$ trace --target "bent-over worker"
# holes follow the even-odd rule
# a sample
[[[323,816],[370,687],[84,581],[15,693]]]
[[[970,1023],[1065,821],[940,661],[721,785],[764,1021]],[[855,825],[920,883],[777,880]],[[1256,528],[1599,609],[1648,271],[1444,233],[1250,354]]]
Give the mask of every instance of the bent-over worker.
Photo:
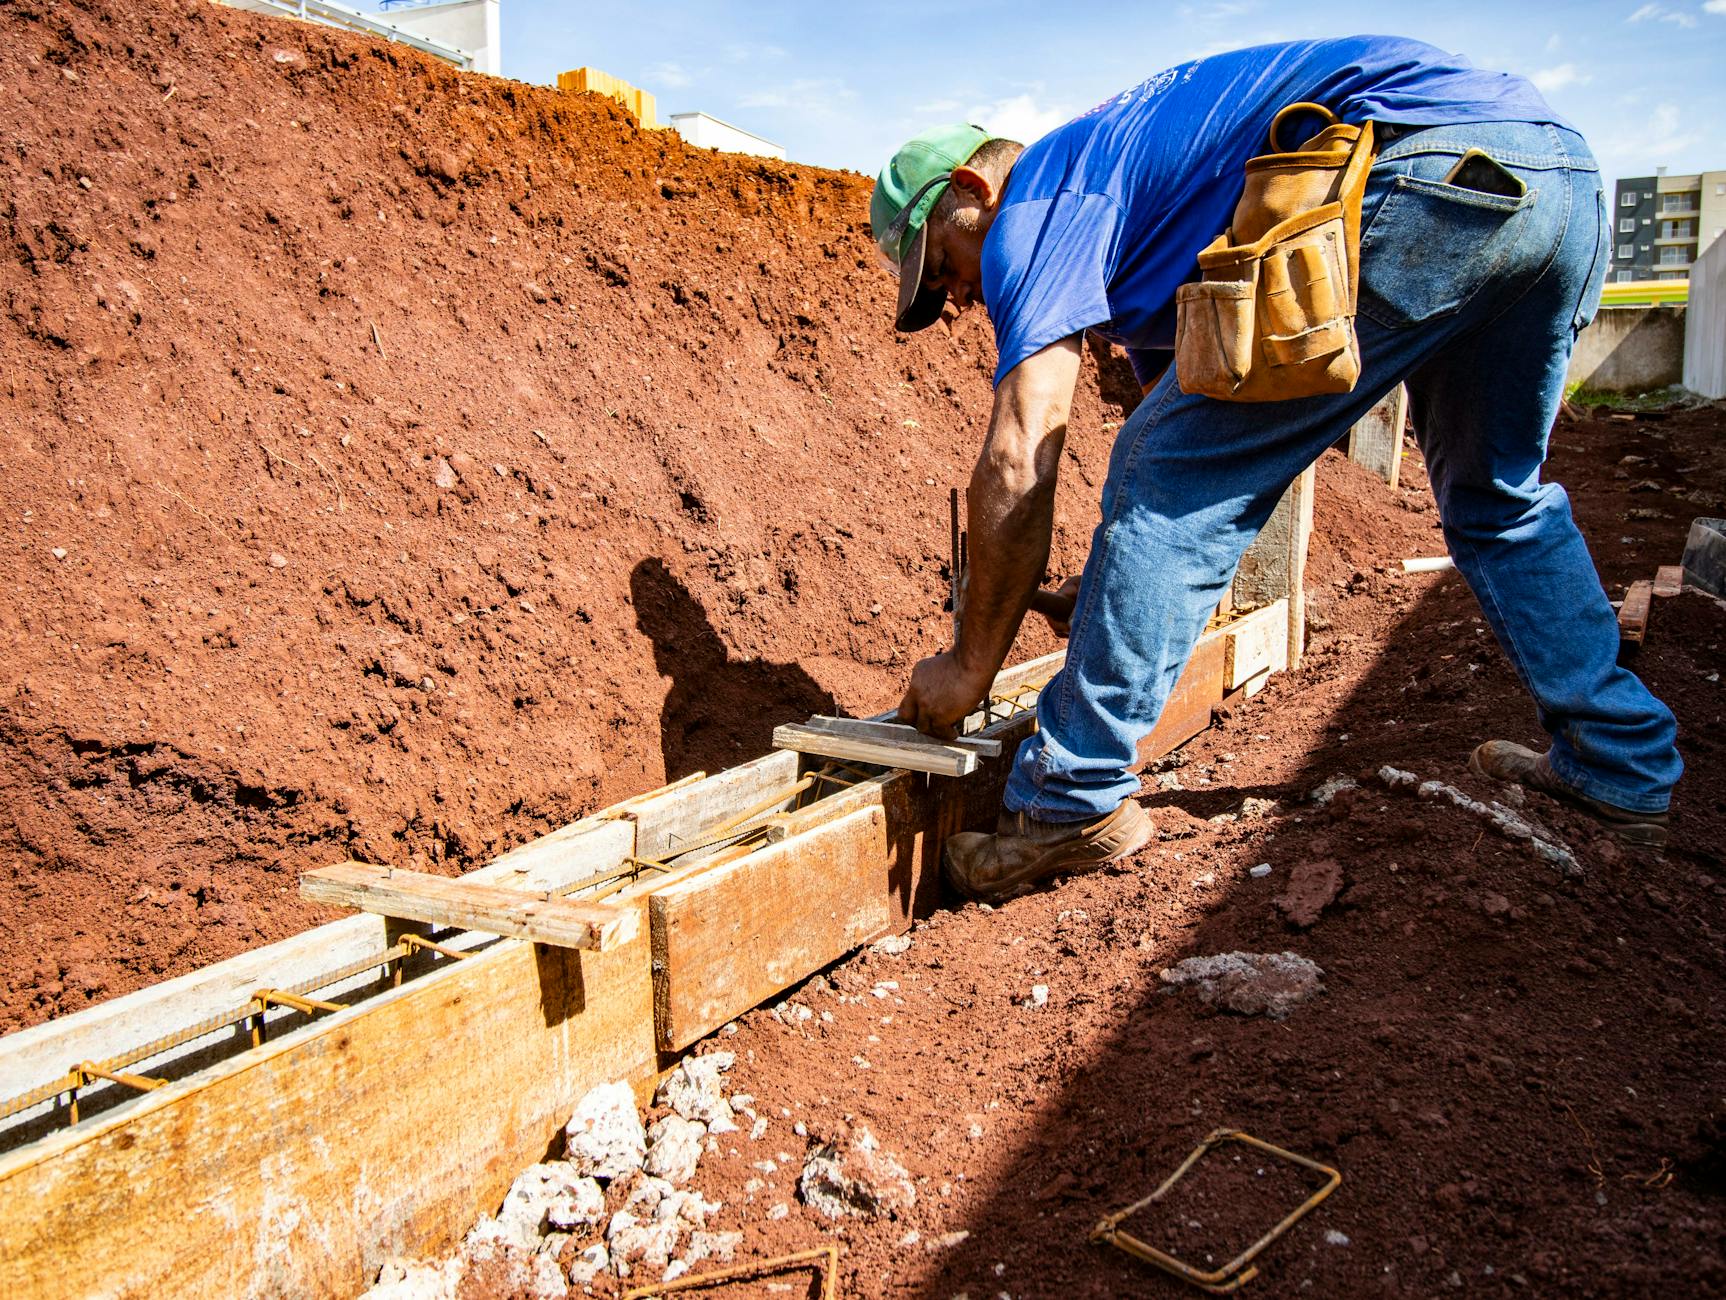
[[[1056,478],[1086,329],[1125,347],[1147,395],[1117,435],[1073,615],[1065,666],[1040,694],[1037,731],[1016,752],[997,833],[949,840],[946,877],[970,898],[996,899],[1133,853],[1154,833],[1136,795],[1135,758],[1246,549],[1292,481],[1397,384],[1405,383],[1450,553],[1534,702],[1551,744],[1544,754],[1498,739],[1480,744],[1469,763],[1479,775],[1530,785],[1583,807],[1631,843],[1663,843],[1670,792],[1681,772],[1672,713],[1617,661],[1618,625],[1561,488],[1540,476],[1575,337],[1594,315],[1611,248],[1597,166],[1586,144],[1526,82],[1408,39],[1365,36],[1259,46],[1169,68],[1026,147],[963,124],[928,131],[902,146],[880,173],[870,207],[875,240],[901,277],[896,326],[910,332],[977,301],[986,306],[998,347],[993,412],[968,492],[969,566],[962,621],[953,649],[917,663],[898,716],[946,736],[982,699],[1009,649],[1048,559]],[[1278,111],[1301,102],[1322,106],[1279,124],[1286,149],[1336,119],[1377,148],[1361,157],[1353,331],[1359,375],[1351,390],[1246,402],[1184,391],[1264,365],[1215,315],[1238,307],[1227,284],[1192,302],[1196,381],[1188,384],[1187,323],[1176,367],[1177,290],[1199,278],[1198,254],[1240,219],[1244,164],[1263,153]],[[1315,348],[1335,322],[1262,343],[1263,350]],[[1343,262],[1325,291],[1346,294],[1351,273]],[[1311,247],[1290,265],[1323,275]]]

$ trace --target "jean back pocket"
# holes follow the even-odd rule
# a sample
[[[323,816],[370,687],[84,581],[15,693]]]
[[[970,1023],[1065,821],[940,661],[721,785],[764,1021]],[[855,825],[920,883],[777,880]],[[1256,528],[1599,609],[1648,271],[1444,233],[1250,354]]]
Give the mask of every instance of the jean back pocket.
[[[1417,176],[1398,175],[1361,237],[1360,313],[1390,328],[1400,328],[1452,314],[1462,309],[1503,268],[1522,235],[1537,189],[1518,196],[1491,194]]]

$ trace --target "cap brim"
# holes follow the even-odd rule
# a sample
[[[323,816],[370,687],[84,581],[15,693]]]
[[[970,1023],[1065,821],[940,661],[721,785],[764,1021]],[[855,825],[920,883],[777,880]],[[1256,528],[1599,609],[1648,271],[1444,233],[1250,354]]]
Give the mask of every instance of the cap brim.
[[[923,286],[923,273],[927,228],[927,223],[917,229],[899,269],[900,286],[895,321],[896,328],[902,332],[916,332],[939,320],[947,298],[947,290]]]

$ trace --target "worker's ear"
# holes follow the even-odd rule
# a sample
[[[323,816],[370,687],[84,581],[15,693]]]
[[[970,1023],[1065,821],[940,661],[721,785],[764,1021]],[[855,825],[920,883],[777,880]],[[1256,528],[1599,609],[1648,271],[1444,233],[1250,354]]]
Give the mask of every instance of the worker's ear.
[[[967,192],[970,198],[985,210],[993,209],[998,196],[997,188],[989,178],[981,172],[961,164],[952,171],[952,184]]]

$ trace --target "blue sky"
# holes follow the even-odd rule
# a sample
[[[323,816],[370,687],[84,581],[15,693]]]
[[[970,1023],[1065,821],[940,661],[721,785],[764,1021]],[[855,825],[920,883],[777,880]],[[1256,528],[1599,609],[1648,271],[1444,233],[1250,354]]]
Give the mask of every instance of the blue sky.
[[[1554,107],[1589,137],[1608,177],[1726,167],[1726,0],[1592,0],[1569,4],[1466,0],[1444,5],[1390,0],[1365,8],[1251,0],[1182,4],[1017,3],[745,3],[577,4],[561,0],[501,0],[504,73],[526,81],[551,84],[559,70],[589,64],[655,92],[662,122],[673,112],[701,109],[785,145],[792,160],[874,173],[898,142],[928,125],[963,118],[1026,141],[1165,66],[1242,45],[1370,30],[1416,37],[1470,57],[1476,64],[1533,77]]]

